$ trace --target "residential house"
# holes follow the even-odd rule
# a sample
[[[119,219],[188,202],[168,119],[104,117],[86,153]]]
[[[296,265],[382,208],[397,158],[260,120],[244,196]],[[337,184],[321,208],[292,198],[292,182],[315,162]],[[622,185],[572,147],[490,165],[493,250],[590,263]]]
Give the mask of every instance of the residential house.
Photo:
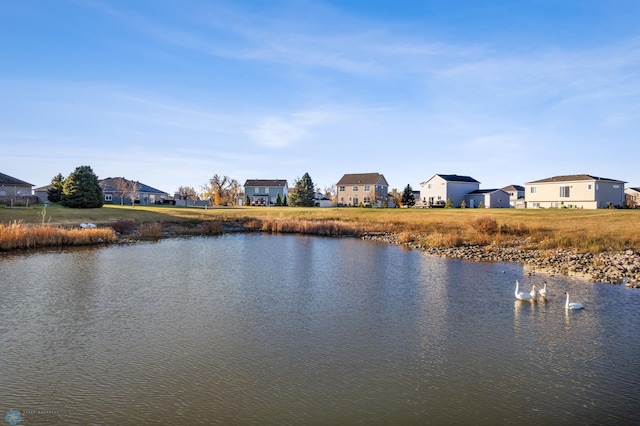
[[[34,195],[38,198],[38,202],[42,204],[50,202],[49,201],[49,196],[48,192],[53,186],[50,184],[45,186],[39,187],[33,189]]]
[[[144,205],[157,204],[172,203],[173,198],[167,193],[144,184],[137,181],[128,180],[122,177],[117,177],[113,178],[109,177],[98,181],[103,193],[105,204],[123,204],[127,205],[136,204]]]
[[[468,193],[478,190],[480,182],[468,176],[461,176],[453,174],[449,175],[445,174],[437,174],[426,181],[421,183],[420,196],[420,205],[426,207],[444,207],[449,199],[453,207],[459,207]]]
[[[625,194],[625,206],[633,208],[640,208],[640,187],[629,187],[624,190]]]
[[[336,203],[330,199],[324,194],[320,192],[315,192],[314,197],[314,205],[317,207],[336,207]]]
[[[276,205],[278,194],[282,202],[284,202],[286,196],[287,203],[289,190],[287,181],[278,179],[267,180],[263,179],[255,179],[251,180],[246,180],[244,187],[245,198],[249,198],[249,205],[254,206],[271,206]]]
[[[583,208],[592,209],[612,207],[622,207],[625,201],[624,182],[619,180],[597,177],[586,174],[556,176],[525,183],[525,197],[528,208]]]
[[[388,196],[388,183],[383,175],[379,173],[362,173],[358,174],[346,174],[336,183],[337,193],[337,204],[340,206],[353,206],[382,207]]]
[[[509,194],[509,200],[511,207],[518,208],[525,208],[525,188],[520,185],[510,185],[502,188],[502,189]]]
[[[21,180],[2,173],[0,173],[0,203],[10,204],[16,202],[37,202],[36,198],[32,196],[32,189],[34,185]]]
[[[480,207],[489,208],[507,208],[511,207],[509,199],[509,193],[501,189],[477,189],[465,195],[465,203],[468,208],[476,208]]]

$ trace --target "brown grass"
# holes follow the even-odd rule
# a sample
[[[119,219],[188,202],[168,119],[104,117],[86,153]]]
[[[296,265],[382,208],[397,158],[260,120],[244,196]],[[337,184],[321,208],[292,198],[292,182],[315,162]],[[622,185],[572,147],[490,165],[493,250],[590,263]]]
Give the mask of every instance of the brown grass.
[[[45,224],[46,225],[30,225],[19,222],[15,222],[7,224],[0,223],[0,250],[26,249],[44,247],[78,245],[90,245],[102,242],[108,243],[116,240],[115,232],[110,228],[96,228],[92,229],[72,228],[67,228]]]

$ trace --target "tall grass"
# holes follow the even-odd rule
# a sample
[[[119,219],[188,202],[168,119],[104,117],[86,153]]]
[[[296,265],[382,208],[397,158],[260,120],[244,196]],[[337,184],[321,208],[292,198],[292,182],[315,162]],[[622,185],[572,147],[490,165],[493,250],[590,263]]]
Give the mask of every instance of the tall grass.
[[[110,228],[96,228],[92,229],[72,228],[67,228],[45,224],[33,224],[29,225],[17,221],[8,224],[0,223],[0,250],[4,251],[11,250],[44,247],[78,245],[87,245],[96,244],[100,242],[110,243],[116,240],[115,232]]]

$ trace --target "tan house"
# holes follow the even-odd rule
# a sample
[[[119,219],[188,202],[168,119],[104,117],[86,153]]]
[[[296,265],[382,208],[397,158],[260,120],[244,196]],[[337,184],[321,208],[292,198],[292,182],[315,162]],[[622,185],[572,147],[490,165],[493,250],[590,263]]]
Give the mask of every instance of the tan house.
[[[346,174],[336,183],[337,193],[337,202],[338,206],[351,206],[382,207],[388,196],[388,183],[383,175],[378,173],[363,173],[359,174]]]
[[[510,185],[502,188],[502,189],[509,194],[509,199],[511,207],[517,208],[521,208],[525,207],[525,188],[520,185]]]
[[[579,208],[594,209],[612,207],[622,207],[625,201],[624,186],[625,182],[619,180],[597,177],[585,174],[557,176],[525,183],[525,197],[527,208]]]
[[[625,189],[625,206],[632,208],[640,208],[640,187],[630,187]]]

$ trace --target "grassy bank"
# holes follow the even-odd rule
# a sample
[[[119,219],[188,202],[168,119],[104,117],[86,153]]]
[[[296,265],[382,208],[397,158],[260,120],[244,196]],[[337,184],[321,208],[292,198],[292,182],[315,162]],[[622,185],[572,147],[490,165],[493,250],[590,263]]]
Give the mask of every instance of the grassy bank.
[[[0,223],[6,224],[0,231],[0,241],[5,239],[6,225],[18,222],[29,227],[46,224],[58,227],[75,227],[84,222],[96,223],[101,228],[113,228],[116,224],[129,223],[139,229],[155,229],[154,234],[158,234],[158,224],[171,224],[180,229],[189,229],[196,225],[210,224],[208,229],[219,229],[219,223],[238,222],[245,228],[273,232],[286,232],[331,235],[391,232],[400,235],[401,241],[421,243],[430,246],[454,246],[465,244],[492,246],[510,245],[516,243],[522,248],[552,249],[557,248],[575,249],[579,252],[598,252],[640,248],[640,210],[500,209],[395,209],[258,207],[186,208],[167,206],[148,206],[124,207],[107,205],[98,209],[70,209],[51,205],[44,211],[42,205],[27,209],[0,208]]]

